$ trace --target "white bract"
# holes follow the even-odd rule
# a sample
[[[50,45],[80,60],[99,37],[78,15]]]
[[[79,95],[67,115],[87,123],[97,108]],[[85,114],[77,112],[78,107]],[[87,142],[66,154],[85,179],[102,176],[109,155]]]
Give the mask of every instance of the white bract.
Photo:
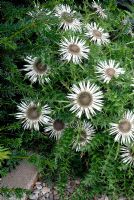
[[[86,33],[85,33],[87,37],[91,38],[91,42],[92,40],[93,42],[98,44],[99,45],[104,45],[109,43],[110,42],[109,37],[109,33],[105,33],[103,28],[99,27],[99,25],[98,25],[94,22],[95,23],[87,24],[86,27]]]
[[[134,166],[134,143],[128,146],[125,146],[121,147],[121,154],[122,162],[128,165],[130,165]]]
[[[71,102],[70,105],[71,106],[72,106],[70,110],[74,113],[75,112],[76,112],[76,116],[79,118],[81,117],[83,113],[85,113],[87,118],[89,119],[91,116],[96,114],[96,111],[100,111],[102,110],[103,102],[103,93],[101,92],[99,87],[94,84],[92,84],[88,81],[82,81],[80,82],[79,82],[78,86],[74,84],[71,89],[72,91],[72,93],[67,96]]]
[[[110,81],[113,77],[117,78],[120,75],[125,73],[125,70],[124,69],[119,67],[120,63],[116,63],[115,60],[110,60],[106,61],[103,61],[99,62],[97,67],[96,68],[96,73],[100,75],[97,76],[102,80],[107,83],[111,82]]]
[[[32,17],[35,18],[41,15],[49,15],[52,13],[46,9],[41,8],[41,6],[39,2],[35,3],[37,2],[34,2],[34,10],[28,12],[27,14]]]
[[[96,10],[95,12],[98,14],[100,14],[98,15],[104,19],[108,18],[107,17],[107,15],[105,13],[105,9],[102,9],[101,4],[100,5],[98,1],[98,5],[95,1],[93,1],[92,6],[92,8]]]
[[[71,6],[65,5],[59,5],[58,7],[57,5],[54,11],[55,11],[55,16],[57,16],[60,20],[60,28],[63,27],[63,29],[67,30],[70,29],[73,31],[81,31],[81,24],[80,20],[75,17],[76,13],[75,11],[71,11],[73,10],[69,7]]]
[[[46,105],[42,107],[41,108],[40,103],[37,103],[37,104],[32,101],[30,102],[26,101],[22,101],[20,104],[20,105],[17,106],[19,111],[20,112],[16,113],[16,118],[21,120],[23,125],[24,129],[30,129],[39,130],[39,125],[43,125],[49,121],[50,117],[48,115],[51,111],[49,107],[47,106],[49,105]]]
[[[50,119],[47,123],[45,128],[44,131],[49,133],[50,137],[54,137],[56,139],[60,139],[61,135],[63,134],[65,128],[65,124],[62,120],[58,119],[53,120],[55,119]]]
[[[72,37],[69,39],[64,38],[61,42],[60,45],[60,51],[59,49],[62,58],[60,59],[65,60],[69,62],[71,61],[76,64],[77,64],[81,63],[83,58],[88,59],[88,54],[90,50],[89,49],[86,45],[86,42],[84,40],[80,39],[77,36],[76,38]]]
[[[126,112],[125,112],[122,119],[116,124],[117,123],[113,123],[109,124],[111,125],[110,131],[110,135],[115,135],[115,136],[114,140],[118,142],[121,142],[121,144],[125,144],[129,143],[134,142],[134,115],[132,111],[128,111]]]
[[[83,147],[91,141],[93,137],[95,132],[94,129],[91,124],[85,121],[84,121],[82,125],[82,127],[80,127],[80,135],[78,135],[78,138],[74,140],[73,149],[77,150],[75,151],[80,151],[82,147]]]
[[[51,81],[50,80],[48,77],[48,76],[50,69],[47,64],[42,63],[41,59],[40,59],[36,57],[32,58],[31,56],[27,56],[24,60],[29,63],[26,65],[24,65],[25,68],[21,70],[28,72],[26,73],[26,77],[28,77],[32,83],[34,83],[38,81],[39,81],[40,84],[43,84],[45,80],[47,82]]]

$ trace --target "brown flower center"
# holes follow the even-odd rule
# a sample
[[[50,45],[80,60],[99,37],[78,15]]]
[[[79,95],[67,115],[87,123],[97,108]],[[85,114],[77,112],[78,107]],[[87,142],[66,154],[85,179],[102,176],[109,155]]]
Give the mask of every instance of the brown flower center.
[[[86,92],[81,92],[78,97],[78,101],[77,99],[79,105],[82,106],[86,106],[84,107],[91,105],[93,100],[92,95],[90,93]]]
[[[42,74],[47,71],[47,65],[43,64],[39,58],[35,63],[34,65],[34,69],[37,73]]]
[[[100,39],[102,35],[102,33],[101,32],[97,30],[93,30],[93,36],[97,38],[98,39]]]
[[[63,20],[67,22],[68,23],[72,23],[73,22],[73,18],[71,14],[67,12],[63,12],[61,16]]]
[[[68,48],[70,53],[73,54],[77,55],[78,54],[80,53],[80,49],[78,45],[74,44],[70,44]]]
[[[36,106],[32,106],[28,108],[27,113],[26,113],[28,118],[31,120],[35,120],[39,118],[41,114],[37,107]]]
[[[126,133],[130,131],[131,129],[131,123],[127,120],[123,120],[119,123],[118,127],[119,129],[122,133]]]
[[[81,131],[80,140],[78,141],[83,142],[85,141],[87,136],[85,130],[83,130]]]
[[[53,123],[53,126],[56,131],[60,131],[64,129],[65,125],[63,121],[61,120],[57,120],[59,119],[55,120]]]
[[[112,78],[115,74],[115,69],[111,68],[107,68],[106,71],[106,75]]]

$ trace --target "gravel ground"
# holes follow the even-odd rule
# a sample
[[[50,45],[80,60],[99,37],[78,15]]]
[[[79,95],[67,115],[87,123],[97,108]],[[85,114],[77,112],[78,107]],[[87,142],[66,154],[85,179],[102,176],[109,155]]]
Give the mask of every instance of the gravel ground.
[[[29,196],[27,200],[61,200],[61,198],[60,198],[57,190],[56,187],[52,186],[49,186],[45,183],[41,181],[39,182],[40,181],[36,182],[33,188],[32,192]],[[79,185],[80,183],[80,179],[75,180],[69,179],[67,184],[66,187],[64,195],[64,200],[66,199],[70,199],[71,196],[75,190]],[[111,200],[108,196],[104,195],[103,195],[99,197],[94,197],[94,200]],[[0,200],[20,200],[15,198],[17,197],[13,196],[9,198],[10,199],[5,198],[1,195],[0,196]],[[121,197],[117,200],[128,200],[124,197]]]
[[[46,183],[40,182],[36,182],[36,183],[31,194],[29,196],[28,200],[61,200],[61,198],[60,198],[56,189],[57,188],[50,186],[52,187],[47,186]],[[69,179],[66,187],[64,195],[66,200],[67,199],[72,195],[75,190],[78,185],[79,187],[80,181],[80,179],[74,180]],[[109,196],[103,195],[99,197],[94,197],[94,200],[111,200],[111,199],[107,197]],[[128,200],[125,197],[121,197],[117,200]]]
[[[29,195],[28,200],[60,200],[60,198],[57,191],[55,187],[51,187],[42,182],[36,182],[36,183],[31,194]],[[68,182],[68,183],[65,190],[65,197],[70,197],[74,191],[76,187],[80,184],[80,180],[79,179],[75,180],[71,180],[71,178]]]

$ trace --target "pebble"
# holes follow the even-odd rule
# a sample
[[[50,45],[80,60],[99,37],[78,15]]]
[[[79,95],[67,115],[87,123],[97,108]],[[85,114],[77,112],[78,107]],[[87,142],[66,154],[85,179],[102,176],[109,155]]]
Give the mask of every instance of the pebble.
[[[47,187],[47,184],[39,181],[35,184],[33,191],[31,195],[29,195],[29,200],[60,200],[60,199],[57,189],[54,185],[49,185],[49,187]],[[76,185],[79,185],[80,184],[80,180],[79,179],[75,180],[69,179],[68,184],[66,186],[65,193],[65,197],[66,197],[70,198],[75,189]]]
[[[38,199],[40,200],[46,200],[46,197],[43,196]]]
[[[29,194],[29,199],[32,200],[37,200],[38,199],[38,195],[36,194],[31,194],[30,196]]]
[[[49,193],[50,192],[50,188],[46,187],[43,187],[41,191],[43,195],[44,194]]]
[[[69,193],[73,193],[74,189],[73,188],[69,188],[68,192],[69,190]]]
[[[54,200],[59,200],[59,196],[57,194],[54,198]]]
[[[36,185],[42,185],[42,183],[40,182],[36,182],[35,186]]]
[[[46,197],[48,198],[50,194],[48,193],[46,193],[45,196]]]
[[[55,189],[54,191],[54,195],[57,195],[57,191]]]
[[[54,200],[54,198],[53,194],[50,194],[49,198],[51,199],[49,200]]]
[[[39,194],[41,192],[37,189],[36,188],[33,192],[33,194]]]
[[[42,188],[42,186],[40,185],[36,185],[36,188],[39,190],[43,189]]]
[[[80,184],[80,180],[78,179],[74,181],[76,182],[75,183],[78,185]]]
[[[54,200],[59,200],[59,199],[58,195],[57,197],[54,197]]]

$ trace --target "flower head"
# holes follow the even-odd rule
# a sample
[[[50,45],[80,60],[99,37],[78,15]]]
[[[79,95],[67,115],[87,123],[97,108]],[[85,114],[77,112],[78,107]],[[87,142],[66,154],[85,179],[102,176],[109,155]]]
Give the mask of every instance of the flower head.
[[[40,84],[43,84],[45,79],[46,82],[49,82],[50,78],[49,80],[48,76],[50,69],[48,66],[48,65],[45,64],[41,61],[42,60],[36,57],[32,58],[31,56],[27,56],[26,59],[23,59],[30,64],[26,65],[23,66],[26,67],[22,70],[27,71],[26,75],[30,80],[33,83],[37,82],[38,80]]]
[[[80,131],[79,129],[80,135],[79,133],[77,140],[76,138],[73,145],[73,149],[76,149],[76,151],[80,151],[82,147],[89,143],[91,142],[89,141],[91,141],[93,137],[95,132],[94,129],[91,124],[85,121],[84,121],[82,125],[82,127],[79,127]]]
[[[97,14],[100,14],[98,15],[104,19],[108,17],[107,16],[105,13],[105,9],[102,9],[101,4],[98,3],[98,4],[93,0],[92,7],[94,9],[95,9]]]
[[[117,123],[119,124],[113,123],[111,123],[110,134],[111,135],[115,135],[115,141],[121,142],[122,144],[131,143],[129,142],[134,141],[134,115],[132,111],[127,111],[123,116],[123,118]]]
[[[91,38],[91,42],[92,40],[93,42],[98,44],[99,45],[103,44],[104,45],[109,43],[110,42],[109,37],[109,33],[104,33],[104,29],[100,27],[94,22],[95,23],[87,24],[86,27],[87,31],[86,32],[86,36]]]
[[[120,68],[119,67],[119,63],[116,64],[114,60],[111,60],[107,61],[99,62],[97,68],[96,73],[100,75],[97,77],[100,77],[104,82],[109,83],[112,78],[115,77],[117,78],[120,74],[124,74],[125,73],[124,69]]]
[[[20,104],[20,105],[17,106],[19,111],[20,112],[16,113],[16,117],[17,119],[21,119],[22,121],[22,122],[24,129],[32,129],[39,130],[39,124],[43,125],[43,124],[47,123],[50,117],[47,115],[51,112],[49,107],[47,106],[49,105],[46,105],[42,107],[41,108],[40,103],[37,103],[37,104],[32,101],[30,102],[26,101],[22,101]]]
[[[87,47],[85,43],[87,43],[84,40],[80,39],[77,37],[76,38],[72,37],[69,40],[65,38],[61,41],[60,46],[60,53],[62,57],[63,60],[67,60],[68,62],[72,60],[73,62],[73,63],[77,64],[81,62],[83,58],[88,59],[89,48]]]
[[[121,154],[122,162],[128,165],[130,165],[134,166],[134,143],[128,146],[125,146],[121,147]]]
[[[35,3],[37,2],[34,2],[34,10],[33,11],[29,11],[27,14],[32,17],[35,18],[41,15],[45,15],[43,14],[48,15],[51,13],[51,12],[46,9],[41,8],[41,6],[39,2]]]
[[[79,82],[78,86],[74,84],[72,87],[72,93],[67,96],[70,99],[72,108],[70,109],[72,112],[76,112],[76,116],[80,118],[83,113],[85,113],[87,118],[90,118],[91,116],[96,114],[96,111],[101,111],[103,104],[103,94],[99,89],[99,87],[94,84],[92,84],[88,81],[81,81],[83,82]]]
[[[50,134],[50,137],[53,137],[57,139],[61,139],[60,138],[63,133],[65,128],[65,124],[62,120],[58,119],[51,119],[47,122],[46,126],[44,130]]]
[[[59,17],[60,21],[60,27],[64,27],[62,28],[66,30],[71,29],[73,31],[80,31],[81,29],[81,22],[79,21],[80,20],[75,18],[75,14],[76,12],[71,10],[70,6],[66,5],[58,5],[60,6],[56,6],[55,11],[55,16]]]

